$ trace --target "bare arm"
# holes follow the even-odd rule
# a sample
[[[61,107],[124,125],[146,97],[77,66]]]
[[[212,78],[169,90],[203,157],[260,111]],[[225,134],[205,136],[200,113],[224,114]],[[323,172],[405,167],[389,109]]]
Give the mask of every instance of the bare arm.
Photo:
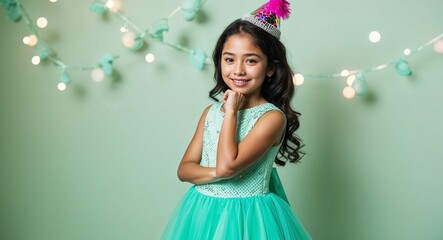
[[[204,167],[199,165],[201,160],[202,153],[203,137],[204,126],[206,117],[210,107],[207,107],[204,111],[200,119],[195,133],[188,147],[185,152],[183,157],[179,165],[177,173],[178,177],[181,181],[189,182],[195,184],[202,184],[217,181],[215,168],[208,167]]]
[[[263,115],[257,122],[254,127],[240,143],[236,144],[236,137],[237,113],[242,100],[238,93],[228,90],[225,94],[224,99],[226,99],[225,104],[225,117],[223,121],[218,146],[216,172],[216,176],[220,178],[227,178],[233,176],[254,163],[270,148],[275,145],[278,145],[280,141],[285,128],[285,117],[280,111],[270,111]],[[230,97],[235,98],[239,97],[241,100],[229,100]]]

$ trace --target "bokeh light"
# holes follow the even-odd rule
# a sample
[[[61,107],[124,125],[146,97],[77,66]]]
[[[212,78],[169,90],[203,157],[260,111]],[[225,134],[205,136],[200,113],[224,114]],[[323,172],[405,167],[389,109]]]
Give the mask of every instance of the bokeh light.
[[[155,61],[155,55],[151,53],[148,53],[145,58],[145,60],[149,63],[151,63]]]
[[[352,87],[348,86],[343,89],[343,94],[345,98],[350,99],[354,97],[355,95],[355,91]]]
[[[435,41],[433,45],[433,48],[436,53],[443,54],[443,39],[438,39],[440,40]]]
[[[370,32],[369,36],[369,40],[373,43],[378,43],[381,39],[381,34],[377,31],[373,31],[371,32]]]
[[[407,48],[406,49],[405,48],[403,52],[404,54],[405,55],[410,55],[411,54],[411,50]]]
[[[41,28],[45,28],[48,24],[48,20],[44,17],[39,17],[41,18],[38,18],[36,22],[37,26]]]
[[[37,65],[41,62],[41,60],[40,56],[33,56],[31,60],[32,64]]]
[[[90,76],[93,81],[98,82],[102,82],[104,80],[105,76],[105,75],[104,71],[100,68],[96,68],[92,70]]]
[[[304,76],[302,74],[298,73],[293,76],[293,81],[295,85],[299,86],[303,84],[304,82]]]
[[[62,91],[66,90],[67,87],[66,84],[61,82],[60,84],[59,82],[57,86],[58,90]]]
[[[23,43],[29,46],[34,46],[38,43],[38,39],[37,39],[36,35],[32,34],[30,35],[29,35],[23,38]]]
[[[347,84],[348,86],[352,86],[354,84],[356,77],[355,75],[350,75],[347,79]]]

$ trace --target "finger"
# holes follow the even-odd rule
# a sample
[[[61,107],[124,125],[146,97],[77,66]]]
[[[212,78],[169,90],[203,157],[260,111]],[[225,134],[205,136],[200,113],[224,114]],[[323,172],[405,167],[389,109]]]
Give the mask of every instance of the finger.
[[[229,91],[228,93],[229,90],[227,90],[223,95],[222,100],[225,104],[227,100],[229,95]]]

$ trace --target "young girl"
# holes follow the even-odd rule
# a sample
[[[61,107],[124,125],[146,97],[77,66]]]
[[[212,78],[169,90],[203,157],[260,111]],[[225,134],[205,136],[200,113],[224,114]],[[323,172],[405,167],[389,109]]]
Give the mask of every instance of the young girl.
[[[217,101],[216,97],[219,93],[223,93],[221,102],[217,102],[206,108],[201,117],[194,135],[182,159],[178,169],[178,179],[194,184],[177,207],[163,234],[161,239],[226,239],[230,240],[245,239],[311,239],[308,234],[291,209],[283,194],[278,195],[269,191],[279,187],[279,180],[273,171],[273,162],[283,166],[287,161],[296,162],[300,159],[299,150],[301,143],[294,135],[294,131],[299,128],[298,113],[291,109],[290,101],[294,93],[291,70],[287,61],[285,48],[279,40],[278,20],[289,16],[288,2],[284,0],[275,1],[271,0],[253,13],[231,23],[220,36],[213,54],[213,59],[216,69],[214,76],[217,85],[210,91],[210,97]]]

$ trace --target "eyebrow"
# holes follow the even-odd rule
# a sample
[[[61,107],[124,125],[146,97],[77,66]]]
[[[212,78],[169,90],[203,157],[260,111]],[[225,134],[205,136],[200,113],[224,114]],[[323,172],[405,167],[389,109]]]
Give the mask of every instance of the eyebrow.
[[[260,58],[261,58],[261,56],[257,54],[253,53],[248,53],[243,55],[247,57],[254,56]],[[236,55],[230,52],[225,52],[221,55],[229,55],[234,56]]]

